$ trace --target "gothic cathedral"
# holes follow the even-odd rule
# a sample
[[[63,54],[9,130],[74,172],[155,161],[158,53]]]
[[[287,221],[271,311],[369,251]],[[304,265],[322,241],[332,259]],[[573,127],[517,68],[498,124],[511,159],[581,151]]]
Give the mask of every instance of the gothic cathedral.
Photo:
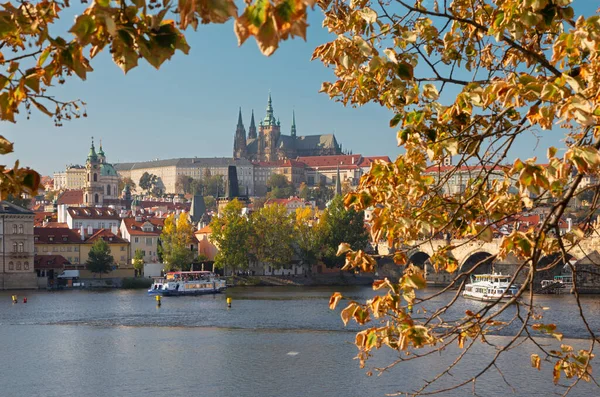
[[[296,122],[294,113],[290,136],[281,134],[281,122],[274,117],[271,94],[269,94],[265,118],[259,122],[258,132],[255,124],[254,113],[252,113],[248,136],[243,124],[241,110],[239,112],[237,128],[235,133],[233,154],[234,158],[241,158],[253,161],[273,161],[289,159],[294,159],[301,156],[321,156],[342,154],[342,150],[333,134],[296,136]]]

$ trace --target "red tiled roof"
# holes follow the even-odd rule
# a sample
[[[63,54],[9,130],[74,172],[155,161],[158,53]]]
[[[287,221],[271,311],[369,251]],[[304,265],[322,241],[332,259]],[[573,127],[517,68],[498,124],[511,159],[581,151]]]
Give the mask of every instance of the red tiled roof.
[[[344,166],[346,167],[353,168],[357,167],[362,157],[359,153],[356,155],[343,155],[321,156],[312,156],[298,157],[296,160],[305,164],[309,167],[335,167],[340,166],[341,170]]]
[[[211,229],[210,225],[206,225],[208,226],[205,226],[199,230],[194,233],[196,234],[211,234],[212,232],[212,227]]]
[[[140,221],[136,221],[135,218],[124,218],[123,221],[130,235],[147,236],[159,236],[162,232],[162,228],[164,224],[164,218],[144,218]],[[142,226],[147,222],[151,223],[154,227],[154,231],[151,232],[143,231]]]
[[[298,167],[303,168],[306,166],[303,162],[295,160],[285,159],[287,160],[267,161],[257,161],[253,162],[253,164],[258,165],[262,167]]]
[[[370,167],[372,163],[376,160],[380,160],[386,162],[391,162],[390,158],[387,156],[370,156],[366,157],[362,157],[359,163],[359,166],[364,168],[369,167]]]
[[[114,234],[108,229],[99,229],[92,235],[85,240],[85,243],[93,243],[97,240],[101,238],[108,243],[122,243],[126,244],[129,242]]]
[[[43,225],[37,225],[35,226],[46,228],[69,228],[67,223],[61,222],[63,223],[55,222],[48,222],[45,226]]]
[[[67,228],[52,228],[34,227],[34,242],[40,244],[54,244],[77,243],[81,243],[82,241],[78,232],[74,230]]]
[[[117,211],[111,208],[82,207],[69,207],[67,210],[72,219],[78,219],[120,219],[119,215]]]
[[[57,200],[57,205],[79,205],[83,204],[83,190],[67,190],[60,195]]]
[[[53,213],[51,212],[34,212],[34,226],[40,226],[45,220],[53,218],[52,217]]]
[[[71,263],[65,258],[61,255],[37,255],[37,253],[34,257],[34,270],[43,269],[64,269],[65,265],[70,265]]]

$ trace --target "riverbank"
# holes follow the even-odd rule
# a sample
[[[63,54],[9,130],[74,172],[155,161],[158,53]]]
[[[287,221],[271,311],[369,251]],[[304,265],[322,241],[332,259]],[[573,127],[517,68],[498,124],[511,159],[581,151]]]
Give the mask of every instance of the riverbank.
[[[228,285],[237,286],[296,286],[300,287],[305,286],[346,286],[350,285],[365,286],[371,286],[376,277],[372,275],[357,275],[345,273],[327,274],[276,276],[233,276],[227,277]]]

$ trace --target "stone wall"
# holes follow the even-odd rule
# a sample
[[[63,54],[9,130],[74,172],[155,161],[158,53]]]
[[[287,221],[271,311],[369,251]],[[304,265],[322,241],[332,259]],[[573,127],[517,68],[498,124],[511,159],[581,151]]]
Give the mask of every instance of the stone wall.
[[[10,290],[19,289],[37,289],[38,287],[37,277],[35,273],[31,272],[32,273],[0,273],[0,289]]]

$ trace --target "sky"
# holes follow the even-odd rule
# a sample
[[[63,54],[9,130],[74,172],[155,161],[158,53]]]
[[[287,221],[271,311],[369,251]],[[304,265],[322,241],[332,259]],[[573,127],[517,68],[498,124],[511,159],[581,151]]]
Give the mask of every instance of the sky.
[[[178,52],[157,71],[145,62],[125,75],[106,51],[91,61],[94,70],[84,82],[73,76],[62,86],[54,87],[52,93],[63,100],[79,98],[87,103],[88,117],[64,122],[62,127],[55,127],[51,118],[33,110],[30,121],[26,119],[23,109],[15,124],[3,122],[1,134],[14,143],[15,153],[2,159],[10,165],[18,158],[22,166],[28,166],[45,175],[64,170],[67,164],[84,164],[93,135],[97,148],[100,138],[109,163],[131,162],[182,157],[232,157],[233,141],[240,106],[247,131],[252,108],[257,121],[264,117],[269,90],[272,95],[275,116],[281,119],[282,133],[289,135],[293,111],[295,111],[298,135],[333,133],[344,148],[363,155],[388,155],[392,160],[401,152],[396,143],[396,132],[388,126],[392,113],[376,104],[357,108],[345,107],[319,91],[322,81],[333,81],[333,73],[318,61],[310,61],[313,48],[333,38],[321,26],[321,14],[316,10],[309,13],[308,41],[299,39],[284,41],[272,57],[263,57],[252,38],[239,48],[231,22],[221,25],[200,25],[196,32],[190,30],[186,35],[191,50],[188,56]],[[550,131],[537,136],[529,134],[522,138],[513,155],[521,157],[543,156],[548,146],[560,146],[561,133]],[[61,23],[65,26],[73,21],[73,13],[64,16]],[[593,5],[584,6],[582,0],[575,0],[587,9],[577,11],[591,14]]]

